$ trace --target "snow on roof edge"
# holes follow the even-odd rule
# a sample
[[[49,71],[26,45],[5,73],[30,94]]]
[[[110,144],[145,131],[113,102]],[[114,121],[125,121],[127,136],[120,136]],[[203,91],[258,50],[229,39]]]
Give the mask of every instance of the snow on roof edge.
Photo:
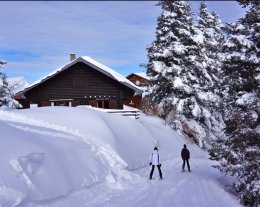
[[[138,87],[129,80],[117,72],[110,68],[100,63],[88,56],[82,56],[84,57],[80,57],[89,63],[93,65],[91,66],[96,66],[97,68],[95,69],[100,69],[104,71],[99,71],[104,73],[105,71],[105,74],[118,81],[119,82],[120,82],[128,87],[129,87],[136,91],[141,92],[142,92],[142,89],[139,87]]]

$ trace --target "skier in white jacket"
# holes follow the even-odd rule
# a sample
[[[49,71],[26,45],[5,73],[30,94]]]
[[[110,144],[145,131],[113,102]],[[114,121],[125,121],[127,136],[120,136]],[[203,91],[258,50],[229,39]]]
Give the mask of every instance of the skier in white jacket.
[[[156,148],[155,146],[154,151],[151,155],[150,160],[150,165],[152,165],[152,168],[150,174],[150,179],[152,179],[153,174],[155,165],[157,166],[159,173],[160,179],[162,179],[162,173],[160,167],[161,167],[159,155],[157,147]]]

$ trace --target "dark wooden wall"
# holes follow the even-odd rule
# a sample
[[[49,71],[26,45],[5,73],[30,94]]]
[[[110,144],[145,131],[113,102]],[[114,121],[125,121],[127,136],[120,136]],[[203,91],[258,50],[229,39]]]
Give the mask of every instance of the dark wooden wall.
[[[141,109],[142,105],[142,95],[138,95],[140,94],[136,95],[126,100],[124,100],[124,105],[126,105],[136,108]]]
[[[141,109],[142,105],[142,95],[137,95],[133,96],[126,100],[124,100],[124,104],[126,105],[140,109]],[[139,87],[143,87],[147,85],[148,85],[149,81],[146,79],[135,74],[131,74],[126,78],[129,80]],[[138,85],[136,83],[136,81],[139,81],[140,84]]]
[[[30,103],[36,103],[40,106],[46,106],[50,105],[50,100],[59,99],[73,99],[72,106],[89,104],[95,100],[110,100],[112,105],[116,103],[116,108],[123,108],[123,101],[129,98],[134,95],[134,90],[129,88],[115,80],[83,63],[80,62],[63,71],[46,81],[28,91],[24,94],[26,98],[27,106]],[[111,107],[115,109],[115,106]]]

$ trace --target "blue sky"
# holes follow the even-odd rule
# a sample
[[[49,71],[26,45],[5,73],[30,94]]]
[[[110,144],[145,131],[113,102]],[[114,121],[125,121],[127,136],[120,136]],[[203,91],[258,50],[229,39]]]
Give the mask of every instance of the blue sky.
[[[155,30],[157,22],[157,18],[161,12],[160,8],[155,6],[156,2],[150,1],[67,1],[58,2],[48,1],[39,1],[19,2],[5,1],[0,3],[1,10],[0,15],[1,30],[0,35],[0,59],[4,60],[8,63],[3,70],[9,77],[24,76],[29,83],[31,83],[69,62],[69,53],[75,53],[77,57],[82,56],[89,56],[125,76],[133,72],[140,72],[146,70],[138,65],[147,62],[146,55],[146,47],[155,39]],[[244,15],[244,9],[234,1],[210,1],[208,4],[209,11],[216,11],[219,15],[223,22],[233,22]],[[192,6],[194,11],[197,11],[200,2],[195,1],[191,1]]]

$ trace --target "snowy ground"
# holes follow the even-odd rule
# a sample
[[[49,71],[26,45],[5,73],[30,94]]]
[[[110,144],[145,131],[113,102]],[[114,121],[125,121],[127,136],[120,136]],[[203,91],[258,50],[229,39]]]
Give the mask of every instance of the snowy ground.
[[[235,197],[227,194],[227,191],[223,190],[224,186],[219,182],[224,178],[218,174],[214,169],[210,168],[209,162],[208,162],[203,159],[194,159],[191,165],[194,169],[191,173],[187,172],[182,173],[180,170],[179,159],[171,159],[163,163],[166,166],[162,168],[164,176],[164,180],[158,180],[158,172],[155,173],[155,179],[151,180],[151,181],[147,179],[149,172],[149,168],[144,168],[138,171],[134,171],[133,173],[137,173],[139,176],[135,182],[129,182],[117,184],[106,183],[97,185],[89,188],[84,188],[76,191],[65,197],[46,202],[36,203],[31,203],[27,206],[56,207],[66,206],[75,207],[95,206],[110,207],[120,207],[124,206],[129,207],[149,207],[153,206],[164,207],[169,206],[188,207],[192,206],[197,207],[237,207],[241,206]],[[196,167],[193,166],[196,162]]]
[[[46,107],[23,110],[0,111],[0,129],[1,133],[0,158],[1,169],[0,174],[0,206],[48,207],[119,206],[158,206],[199,207],[240,206],[238,199],[225,190],[225,185],[230,184],[230,179],[222,175],[215,169],[211,167],[213,163],[207,159],[207,155],[196,146],[187,142],[167,126],[158,118],[141,115],[140,119],[136,120],[118,115],[101,112],[82,107],[73,108],[65,107]],[[154,180],[148,180],[150,169],[147,163],[154,146],[158,146],[162,164],[163,180],[157,180],[158,173],[155,168]],[[184,143],[186,143],[191,152],[191,163],[192,172],[181,172],[180,152]]]

